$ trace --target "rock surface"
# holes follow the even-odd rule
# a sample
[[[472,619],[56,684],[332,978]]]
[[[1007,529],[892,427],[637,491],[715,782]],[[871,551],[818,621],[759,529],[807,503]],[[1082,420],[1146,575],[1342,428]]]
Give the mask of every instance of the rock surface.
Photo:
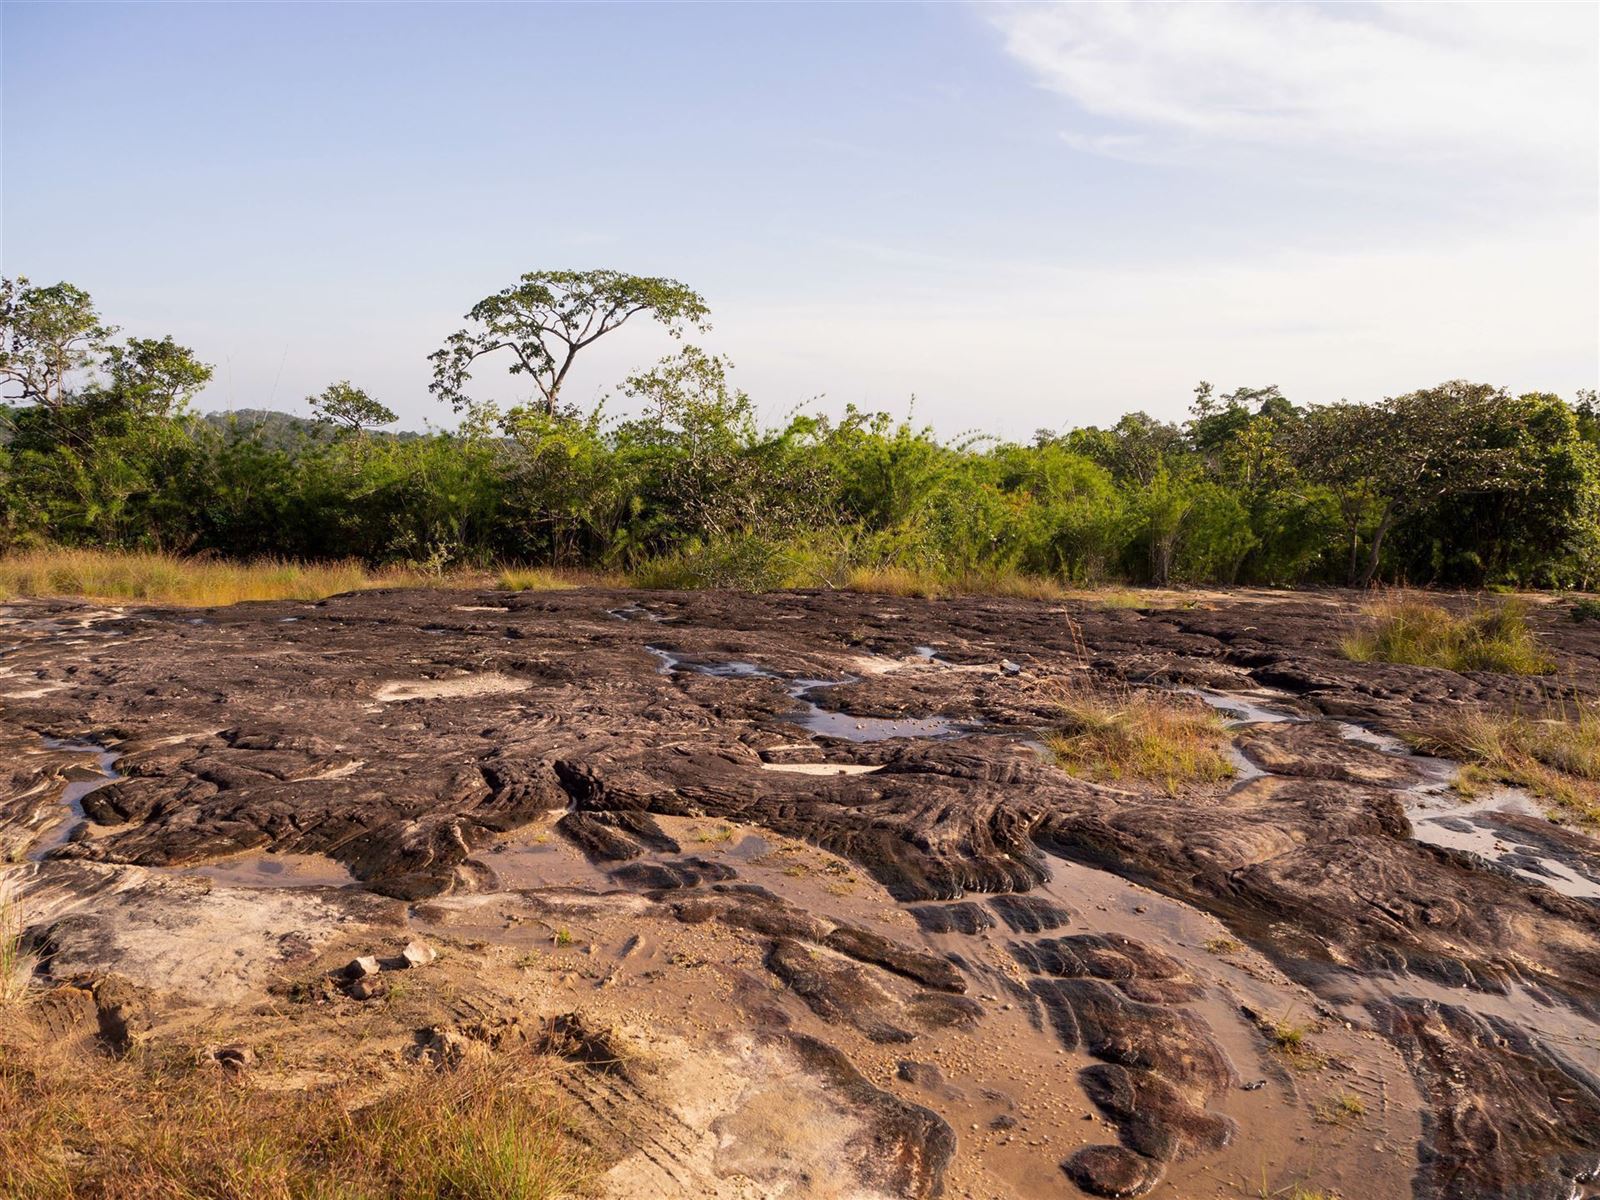
[[[648,1047],[649,1069],[598,1069],[607,1049],[567,1082],[610,1155],[611,1194],[981,1196],[1212,1194],[1217,1180],[1368,1195],[1555,1200],[1586,1194],[1600,1165],[1600,886],[1595,840],[1512,809],[1442,817],[1441,764],[1396,752],[1385,737],[1482,706],[1527,710],[1549,696],[1600,696],[1600,631],[1536,615],[1558,674],[1542,680],[1345,661],[1336,650],[1359,601],[1344,595],[1208,594],[1188,608],[1138,610],[989,599],[926,601],[841,594],[392,592],[199,611],[19,602],[0,615],[0,835],[51,993],[35,1024],[95,1030],[97,1044],[148,1036],[161,1022],[99,981],[122,977],[171,1008],[246,1013],[273,987],[332,1010],[383,994],[389,962],[426,965],[359,1019],[375,1022],[431,996],[410,1049],[445,1062],[518,1026],[504,1006],[537,978],[538,1005],[598,1014]],[[1239,781],[1178,794],[1069,777],[1039,748],[1062,690],[1092,678],[1124,686],[1201,689],[1238,716]],[[1451,844],[1487,829],[1495,858]],[[327,987],[351,958],[382,967]]]

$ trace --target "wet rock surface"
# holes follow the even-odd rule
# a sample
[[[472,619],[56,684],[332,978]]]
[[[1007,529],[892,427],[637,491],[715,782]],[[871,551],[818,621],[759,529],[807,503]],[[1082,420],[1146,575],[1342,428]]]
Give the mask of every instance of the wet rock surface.
[[[1438,764],[1399,753],[1384,737],[1482,705],[1511,709],[1600,692],[1600,632],[1553,617],[1535,619],[1558,675],[1538,680],[1343,661],[1335,644],[1356,618],[1352,597],[1239,594],[1160,611],[976,599],[929,602],[838,594],[452,593],[396,591],[196,612],[19,603],[0,616],[0,841],[27,896],[44,977],[66,982],[123,972],[202,1004],[234,1004],[363,931],[443,951],[416,979],[449,968],[452,936],[513,950],[561,996],[659,1034],[668,1065],[645,1073],[585,1072],[570,1083],[589,1114],[618,1133],[613,1195],[990,1195],[1234,1194],[1270,1163],[1278,1188],[1306,1181],[1354,1195],[1563,1198],[1583,1194],[1600,1163],[1600,1026],[1600,855],[1591,836],[1509,808],[1449,811]],[[1090,681],[1199,690],[1236,720],[1237,782],[1179,796],[1068,777],[1040,749],[1060,688]],[[802,1096],[835,1175],[798,1150],[761,1149],[786,1098]],[[1240,1008],[1308,1029],[1328,1050],[1287,1060]],[[1368,1096],[1358,1123],[1329,1131],[1325,1108],[1336,1084]],[[59,998],[57,1024],[98,998]],[[720,1096],[689,1121],[680,1097]],[[354,944],[335,967],[374,953]]]

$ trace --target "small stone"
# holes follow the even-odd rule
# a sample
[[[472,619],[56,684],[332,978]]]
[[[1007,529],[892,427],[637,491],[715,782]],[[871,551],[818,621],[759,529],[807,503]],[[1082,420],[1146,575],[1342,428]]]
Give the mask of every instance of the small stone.
[[[377,974],[381,969],[378,957],[371,955],[357,957],[347,965],[344,972],[347,978],[354,979],[359,979]]]
[[[902,1060],[897,1065],[897,1075],[901,1080],[923,1087],[936,1087],[943,1082],[943,1074],[936,1065],[908,1060]]]
[[[235,1044],[221,1047],[214,1051],[212,1057],[220,1066],[229,1071],[241,1071],[253,1065],[255,1061],[255,1054],[249,1046]]]
[[[425,943],[418,941],[414,941],[407,944],[400,954],[406,967],[413,968],[425,966],[433,962],[437,957],[437,951]]]
[[[353,1000],[364,1001],[370,999],[380,994],[384,989],[382,981],[375,976],[365,976],[356,980],[347,988],[346,992]]]

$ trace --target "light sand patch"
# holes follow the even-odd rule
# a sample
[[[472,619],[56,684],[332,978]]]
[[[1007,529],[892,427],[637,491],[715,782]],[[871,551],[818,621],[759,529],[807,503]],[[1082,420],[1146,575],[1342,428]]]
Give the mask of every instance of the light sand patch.
[[[374,698],[381,703],[425,699],[458,698],[525,691],[531,686],[528,681],[496,673],[490,673],[438,680],[394,681],[382,685],[374,693]]]
[[[51,932],[53,951],[51,969],[62,978],[118,972],[140,985],[212,1005],[265,996],[265,986],[283,970],[286,938],[312,949],[363,924],[337,894],[314,888],[226,887],[197,876],[129,866],[75,862],[43,862],[6,869],[18,888],[18,904],[25,929]]]
[[[625,1091],[610,1081],[582,1099],[599,1111],[615,1095],[626,1101],[631,1121],[645,1126],[649,1133],[600,1179],[601,1194],[610,1200],[691,1195],[716,1200],[890,1200],[887,1194],[862,1182],[850,1164],[868,1133],[859,1114],[837,1097],[786,1048],[739,1035],[719,1048],[656,1035],[647,1046],[636,1042],[633,1052],[647,1056],[651,1066],[645,1088]],[[573,1090],[580,1091],[593,1078],[579,1076]]]
[[[346,778],[354,774],[367,764],[364,760],[354,760],[340,766],[330,768],[317,774],[303,777],[302,781],[319,781],[334,780]]]
[[[454,605],[451,610],[461,612],[489,612],[506,613],[510,611],[509,607],[496,605]]]
[[[906,660],[876,655],[853,656],[846,660],[850,671],[855,674],[867,677],[882,675],[902,669],[909,664]]]
[[[0,699],[19,700],[40,698],[54,692],[68,688],[68,684],[61,682],[45,682],[27,690],[0,692]]]
[[[846,775],[861,775],[876,772],[882,769],[880,765],[838,764],[818,763],[768,763],[764,762],[760,764],[762,770],[821,776]]]

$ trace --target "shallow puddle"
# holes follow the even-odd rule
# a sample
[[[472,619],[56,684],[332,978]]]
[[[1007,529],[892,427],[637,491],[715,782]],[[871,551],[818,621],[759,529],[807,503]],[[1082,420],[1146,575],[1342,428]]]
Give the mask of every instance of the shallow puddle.
[[[1232,693],[1186,687],[1178,690],[1198,697],[1213,708],[1230,716],[1229,728],[1268,723],[1330,723],[1342,739],[1403,760],[1421,778],[1419,783],[1400,789],[1416,841],[1475,854],[1492,868],[1577,899],[1600,900],[1600,863],[1543,834],[1532,822],[1546,820],[1544,812],[1525,791],[1503,787],[1480,801],[1462,801],[1451,789],[1461,770],[1460,762],[1415,753],[1402,739],[1351,722],[1293,714],[1272,705],[1270,693]],[[1231,746],[1229,756],[1242,783],[1270,775]]]
[[[63,786],[59,802],[66,811],[35,844],[28,857],[36,861],[44,858],[53,850],[66,843],[84,822],[83,797],[96,790],[122,777],[114,768],[117,754],[94,742],[57,739],[45,737],[41,740],[47,749],[93,756],[93,766],[100,774],[99,778],[73,780]]]
[[[888,718],[861,716],[822,708],[813,698],[813,693],[858,682],[854,677],[835,680],[801,678],[790,681],[787,694],[801,706],[799,712],[779,714],[815,735],[859,742],[909,738],[941,738],[962,736],[973,731],[971,726],[942,716]],[[656,646],[645,646],[646,650],[661,662],[657,673],[669,675],[685,670],[708,676],[724,678],[764,678],[782,681],[784,676],[753,663],[737,660],[714,662],[692,661]]]
[[[1261,702],[1266,694],[1233,693],[1193,687],[1175,689],[1182,694],[1195,696],[1228,719],[1226,723],[1231,726],[1265,723],[1301,723],[1307,720],[1305,716],[1286,708],[1273,707]]]
[[[344,865],[322,855],[259,852],[243,855],[184,870],[180,874],[207,878],[220,885],[231,887],[255,888],[346,887],[359,883]]]
[[[1504,789],[1483,800],[1452,804],[1443,797],[1438,808],[1416,808],[1410,814],[1416,840],[1474,854],[1498,869],[1577,899],[1600,900],[1600,862],[1579,854],[1539,827],[1547,821],[1529,796],[1515,789]]]
[[[657,613],[639,604],[625,606],[606,610],[608,615],[618,620],[627,621],[641,619],[659,623],[673,619],[663,614]]]

